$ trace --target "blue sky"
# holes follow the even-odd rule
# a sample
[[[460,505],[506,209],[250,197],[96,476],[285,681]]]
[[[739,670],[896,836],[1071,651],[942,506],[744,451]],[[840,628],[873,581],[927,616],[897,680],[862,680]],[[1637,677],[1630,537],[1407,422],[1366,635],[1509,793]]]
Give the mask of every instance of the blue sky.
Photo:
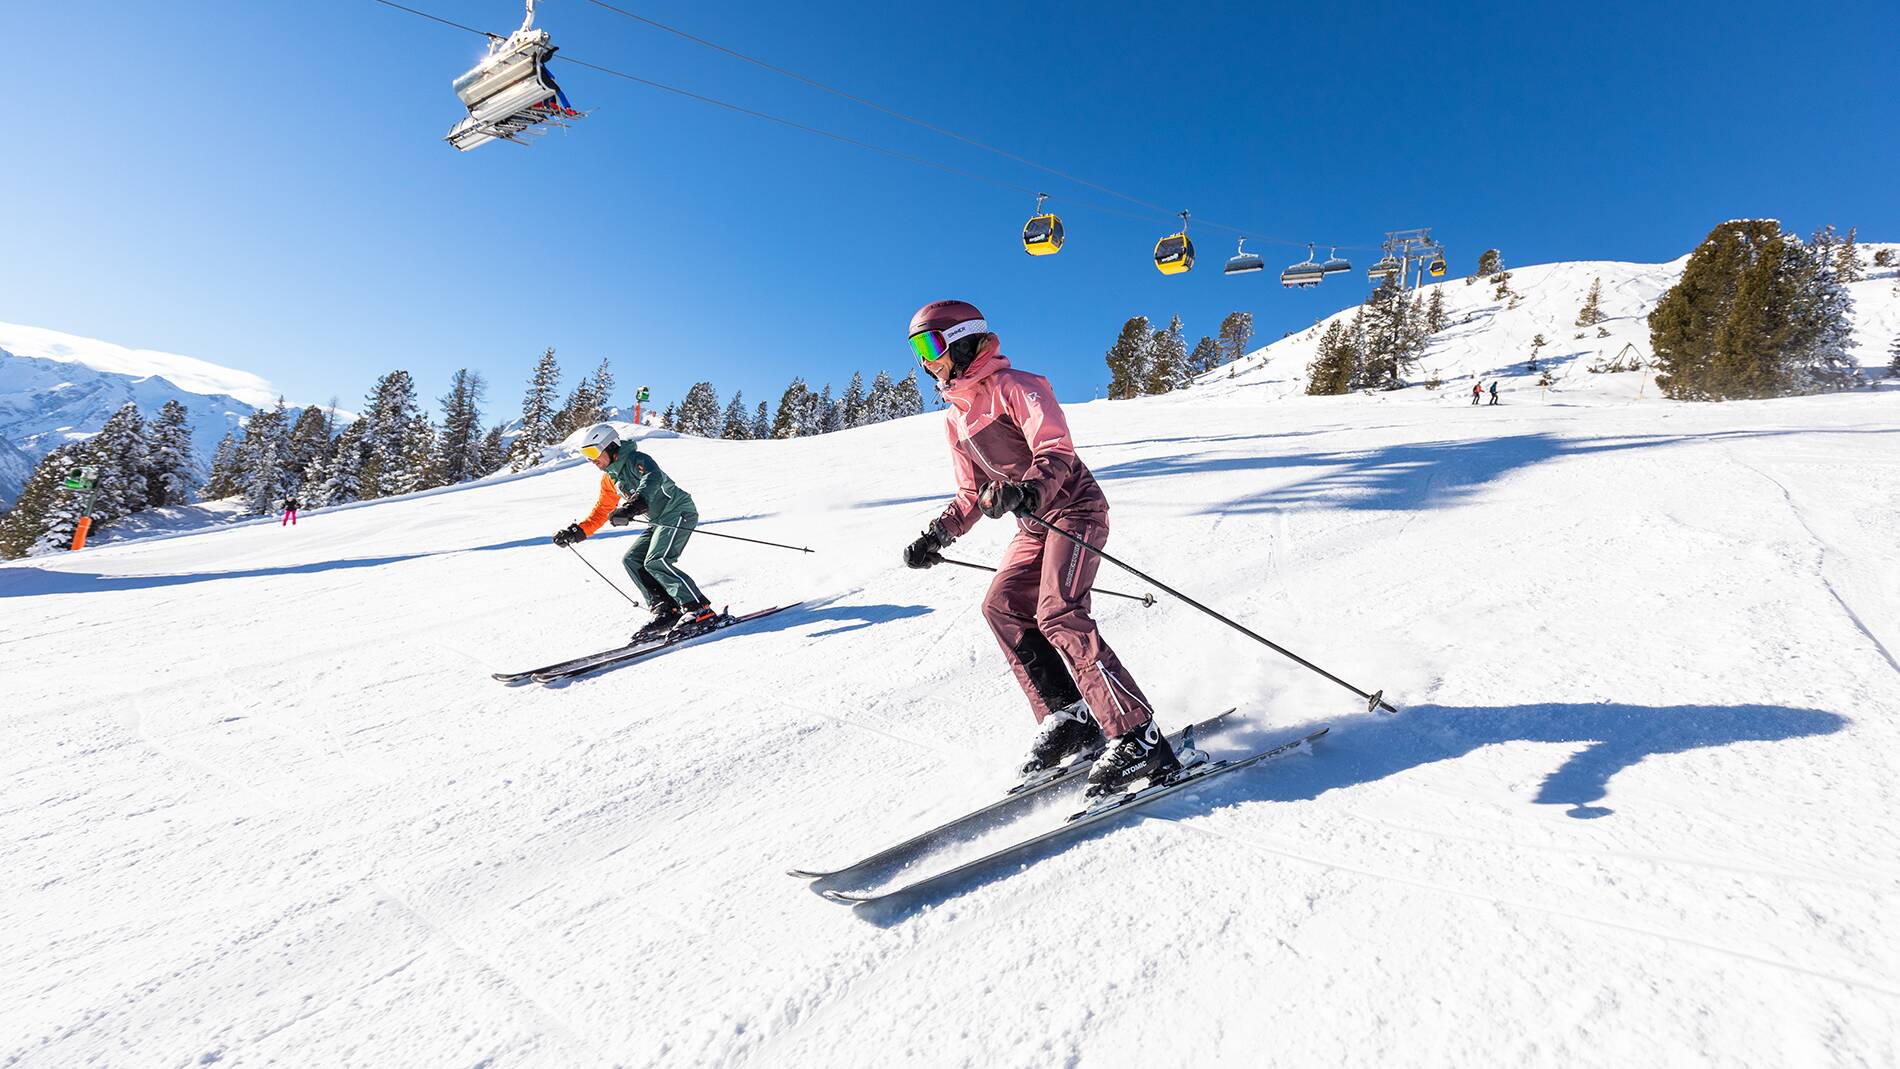
[[[514,411],[535,356],[551,344],[570,373],[610,358],[626,402],[640,382],[668,401],[699,379],[773,403],[792,374],[841,386],[853,370],[906,369],[904,327],[915,306],[948,295],[980,304],[1015,362],[1050,375],[1064,399],[1087,399],[1107,381],[1101,355],[1127,315],[1183,316],[1190,344],[1231,310],[1250,310],[1265,341],[1359,299],[1359,281],[1285,292],[1271,273],[1223,279],[1232,234],[1195,229],[1201,265],[1184,277],[1159,276],[1148,257],[1169,219],[1098,214],[1077,201],[1137,208],[801,86],[579,0],[544,0],[538,21],[569,54],[1051,194],[1071,237],[1059,256],[1030,259],[1016,241],[1033,198],[814,137],[564,64],[555,69],[586,121],[527,150],[500,143],[459,155],[439,140],[461,112],[448,82],[482,54],[482,40],[364,0],[293,4],[71,1],[10,11],[12,113],[0,181],[7,218],[0,268],[0,319],[212,359],[267,375],[296,402],[358,401],[381,371],[408,367],[432,397],[460,365],[487,375],[491,416]],[[1643,5],[1205,4],[910,5],[619,0],[619,5],[1137,197],[1285,238],[1370,246],[1392,228],[1432,225],[1460,274],[1490,245],[1512,264],[1592,258],[1658,261],[1681,255],[1722,218],[1769,215],[1797,228],[1859,225],[1863,239],[1900,240],[1899,6],[1892,3]],[[510,0],[413,0],[411,6],[506,33],[522,10]],[[1253,242],[1274,268],[1305,251]]]

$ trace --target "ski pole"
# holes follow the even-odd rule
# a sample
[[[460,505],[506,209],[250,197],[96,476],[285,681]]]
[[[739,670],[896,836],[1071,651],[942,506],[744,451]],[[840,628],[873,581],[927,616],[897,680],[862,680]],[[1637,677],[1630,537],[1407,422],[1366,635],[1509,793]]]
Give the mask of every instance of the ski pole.
[[[582,556],[573,545],[569,543],[568,547],[577,558],[612,588],[619,593],[637,608],[644,608],[629,595]]]
[[[648,523],[649,528],[654,527],[682,531],[689,534],[701,534],[746,542],[805,553],[816,552],[806,547],[801,547],[707,530],[702,527],[681,528],[674,525]]]
[[[1179,591],[1056,526],[1039,514],[1029,512],[1025,514],[1048,530],[1064,537],[1130,573],[1159,588],[1226,625],[1367,700],[1369,713],[1380,709],[1396,713],[1397,709],[1383,699],[1383,691],[1366,692]]]
[[[1142,602],[1145,606],[1151,607],[1157,602],[1153,594],[1135,595],[1094,587],[1091,592]],[[994,573],[999,569],[979,564],[936,555],[937,562],[970,569]]]

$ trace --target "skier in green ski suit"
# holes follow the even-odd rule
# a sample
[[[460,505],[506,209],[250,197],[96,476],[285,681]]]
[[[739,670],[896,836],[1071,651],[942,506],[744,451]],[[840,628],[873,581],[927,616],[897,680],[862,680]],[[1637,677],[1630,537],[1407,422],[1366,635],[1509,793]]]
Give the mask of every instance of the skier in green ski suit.
[[[705,629],[718,618],[698,585],[676,565],[700,519],[693,499],[659,468],[656,462],[629,442],[622,443],[612,427],[603,423],[588,431],[579,449],[603,474],[596,504],[587,516],[553,535],[554,544],[567,547],[597,533],[603,525],[625,526],[638,516],[647,515],[649,525],[623,556],[623,564],[656,616],[634,636],[638,641],[674,630],[684,632]]]

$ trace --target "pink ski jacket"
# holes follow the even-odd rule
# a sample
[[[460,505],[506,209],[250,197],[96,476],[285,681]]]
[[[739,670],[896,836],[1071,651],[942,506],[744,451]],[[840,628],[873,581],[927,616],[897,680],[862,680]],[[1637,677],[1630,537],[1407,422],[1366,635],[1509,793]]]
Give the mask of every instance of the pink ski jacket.
[[[989,482],[1024,481],[1036,486],[1043,516],[1070,511],[1107,512],[1107,500],[1087,467],[1076,454],[1068,426],[1047,378],[1015,369],[991,342],[967,370],[942,391],[951,406],[946,415],[946,434],[950,444],[958,489],[956,496],[936,521],[952,538],[967,533],[982,514],[977,503],[979,489]],[[1025,531],[1032,528],[1026,521],[1018,520]]]

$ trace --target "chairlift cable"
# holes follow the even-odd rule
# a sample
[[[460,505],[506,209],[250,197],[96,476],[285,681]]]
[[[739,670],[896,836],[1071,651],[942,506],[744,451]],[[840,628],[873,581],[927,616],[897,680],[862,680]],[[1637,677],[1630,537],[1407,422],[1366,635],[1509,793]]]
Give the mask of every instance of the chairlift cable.
[[[1003,189],[1038,196],[1042,191],[890,148],[584,60],[563,53],[553,59],[853,146]],[[601,7],[764,68],[924,128],[1165,215],[1174,216],[1182,214],[1113,189],[1063,172],[827,85],[598,0],[586,0]],[[504,37],[390,0],[372,0],[372,2],[494,41]],[[1202,225],[1247,236],[1254,241],[1297,247],[1305,242],[1261,236],[1259,231],[1237,227],[1196,216]],[[1153,218],[1093,202],[1064,197],[1063,201],[1095,212],[1146,223]],[[1341,245],[1335,247],[1359,251],[1370,247]]]

